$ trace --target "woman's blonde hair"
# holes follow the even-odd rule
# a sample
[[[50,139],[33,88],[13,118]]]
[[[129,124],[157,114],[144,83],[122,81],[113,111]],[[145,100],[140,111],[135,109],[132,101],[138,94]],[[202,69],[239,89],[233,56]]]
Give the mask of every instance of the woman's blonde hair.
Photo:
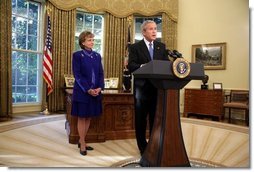
[[[79,46],[83,49],[85,49],[85,46],[81,43],[86,42],[84,41],[88,38],[93,38],[94,36],[94,34],[92,32],[88,31],[82,31],[84,32],[80,33],[79,38]]]

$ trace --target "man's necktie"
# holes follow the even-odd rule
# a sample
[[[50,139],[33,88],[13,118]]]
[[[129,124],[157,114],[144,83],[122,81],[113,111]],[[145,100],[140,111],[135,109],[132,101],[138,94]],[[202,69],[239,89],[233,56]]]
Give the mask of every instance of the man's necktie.
[[[152,61],[153,59],[153,50],[152,43],[149,43],[149,52],[151,59]]]

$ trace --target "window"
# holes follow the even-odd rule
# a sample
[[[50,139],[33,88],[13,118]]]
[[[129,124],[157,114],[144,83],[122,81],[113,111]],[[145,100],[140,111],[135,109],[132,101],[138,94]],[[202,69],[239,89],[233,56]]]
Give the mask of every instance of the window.
[[[157,16],[159,17],[135,17],[135,42],[137,42],[143,39],[143,36],[141,31],[141,27],[142,23],[146,20],[151,20],[155,21],[155,22],[157,25],[157,41],[161,42],[162,30],[162,20],[161,16]]]
[[[40,30],[41,22],[41,18],[40,14],[41,10],[41,4],[33,1],[25,0],[12,0],[12,99],[14,105],[21,104],[25,105],[30,104],[37,104],[41,103],[41,87],[42,83],[41,68],[42,50],[40,42],[41,40]]]
[[[76,51],[80,49],[79,43],[78,42],[78,38],[81,32],[88,30],[95,34],[94,50],[102,55],[103,51],[102,53],[103,47],[102,49],[103,41],[103,28],[104,20],[103,15],[96,14],[92,14],[79,11],[76,15],[76,23],[75,42],[75,49]]]

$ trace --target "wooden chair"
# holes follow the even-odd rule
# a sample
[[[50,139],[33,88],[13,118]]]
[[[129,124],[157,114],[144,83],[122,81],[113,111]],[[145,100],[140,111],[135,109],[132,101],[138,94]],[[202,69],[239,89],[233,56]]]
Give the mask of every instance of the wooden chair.
[[[239,109],[244,111],[245,115],[245,121],[247,126],[249,126],[249,91],[247,90],[231,90],[230,97],[230,101],[223,104],[224,112],[224,116],[227,108],[229,109],[229,113],[228,122],[231,123],[231,109]]]

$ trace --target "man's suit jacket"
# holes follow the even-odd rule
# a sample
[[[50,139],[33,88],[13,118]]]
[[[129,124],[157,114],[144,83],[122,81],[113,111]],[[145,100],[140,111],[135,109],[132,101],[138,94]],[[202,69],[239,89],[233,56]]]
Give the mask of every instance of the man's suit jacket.
[[[129,51],[129,57],[128,66],[129,70],[131,73],[138,69],[143,64],[145,64],[152,60],[151,59],[148,49],[143,39],[140,41],[131,45]],[[169,60],[165,45],[165,44],[162,43],[157,41],[154,41],[153,43],[154,51],[153,55],[154,53],[153,59],[156,60]],[[144,79],[135,79],[134,86],[139,86],[141,87],[145,85],[148,81]]]

